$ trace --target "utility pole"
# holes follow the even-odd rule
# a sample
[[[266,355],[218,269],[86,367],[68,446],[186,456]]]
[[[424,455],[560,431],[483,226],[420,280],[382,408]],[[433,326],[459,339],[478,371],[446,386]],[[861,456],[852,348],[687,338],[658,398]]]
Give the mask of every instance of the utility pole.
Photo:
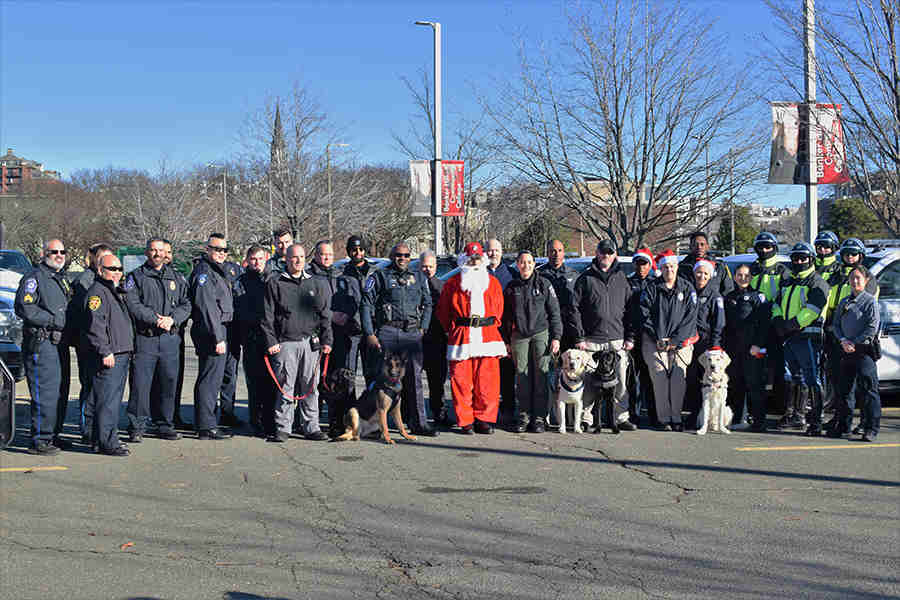
[[[805,185],[806,189],[806,225],[805,229],[806,241],[813,243],[817,234],[817,175],[816,160],[817,152],[816,143],[817,119],[816,106],[815,39],[815,17],[814,0],[801,0],[803,4],[805,44],[804,72],[805,78],[805,101],[807,108],[807,131],[808,165],[809,176]]]
[[[731,256],[735,255],[735,208],[734,199],[733,176],[733,160],[732,149],[730,148],[728,153],[729,161],[729,194],[730,204],[731,232],[730,230],[731,238]]]
[[[441,91],[441,26],[440,22],[416,21],[415,24],[429,26],[433,28],[434,54],[434,129],[433,133],[434,145],[434,164],[432,182],[434,217],[434,234],[435,242],[434,253],[439,256],[442,252],[441,214],[442,170],[441,164],[442,156],[442,139],[441,110],[442,106]]]
[[[328,239],[333,242],[334,238],[334,204],[332,196],[332,179],[330,153],[331,146],[340,147],[346,147],[350,144],[342,143],[330,143],[326,145],[326,160],[327,182],[328,212]]]

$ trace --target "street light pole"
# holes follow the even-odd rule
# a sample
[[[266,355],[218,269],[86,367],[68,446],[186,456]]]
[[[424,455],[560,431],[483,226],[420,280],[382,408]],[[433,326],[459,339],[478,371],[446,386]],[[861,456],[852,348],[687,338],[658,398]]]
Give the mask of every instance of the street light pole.
[[[442,154],[442,139],[441,110],[442,106],[441,91],[441,26],[440,22],[416,21],[416,25],[430,26],[433,30],[434,60],[434,129],[433,133],[434,145],[434,166],[432,180],[432,190],[433,196],[435,252],[439,256],[442,251],[441,224],[441,194],[442,170],[441,166]]]
[[[805,56],[804,64],[805,80],[805,100],[807,108],[807,126],[808,168],[809,176],[806,183],[806,240],[812,244],[817,235],[817,191],[816,158],[817,153],[816,140],[817,121],[816,106],[815,37],[815,17],[814,0],[803,0],[804,12]]]
[[[220,165],[212,163],[208,163],[208,166],[212,168],[223,168],[223,197],[224,219],[224,230],[223,232],[226,240],[229,240],[228,233],[228,214],[227,191],[227,165]]]
[[[330,155],[330,150],[331,146],[340,147],[346,147],[350,144],[342,143],[328,143],[326,146],[326,162],[327,184],[328,210],[328,239],[334,242],[334,204],[332,196],[332,179]]]

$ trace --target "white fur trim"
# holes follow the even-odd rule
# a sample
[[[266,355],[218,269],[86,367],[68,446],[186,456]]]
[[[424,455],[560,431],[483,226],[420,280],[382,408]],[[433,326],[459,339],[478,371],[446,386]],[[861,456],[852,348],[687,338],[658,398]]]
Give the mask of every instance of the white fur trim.
[[[695,272],[701,268],[707,268],[712,276],[715,272],[715,264],[709,260],[701,259],[694,264],[693,271]]]
[[[447,359],[450,361],[459,361],[477,357],[503,357],[507,355],[505,343],[501,341],[487,342],[480,341],[477,343],[471,343],[458,346],[452,345],[448,345],[447,350]],[[481,338],[480,328],[473,328],[470,332],[470,339],[474,337],[473,332],[479,331],[478,337]]]
[[[673,255],[668,255],[660,258],[656,265],[660,269],[665,265],[670,263],[677,264],[678,262],[677,256]]]
[[[653,257],[649,254],[645,252],[636,252],[632,258],[632,263],[636,258],[641,258],[645,260],[652,265],[653,263]]]

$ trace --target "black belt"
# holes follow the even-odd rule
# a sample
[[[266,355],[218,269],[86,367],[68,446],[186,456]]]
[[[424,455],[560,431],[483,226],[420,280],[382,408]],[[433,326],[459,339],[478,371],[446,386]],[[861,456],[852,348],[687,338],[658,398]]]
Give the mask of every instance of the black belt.
[[[404,331],[414,330],[419,328],[417,322],[413,321],[397,320],[384,322],[382,326],[392,327],[400,329]]]
[[[478,315],[473,315],[470,317],[457,317],[454,324],[461,326],[476,327],[483,327],[493,325],[495,322],[495,317],[492,316],[488,317],[482,317]]]

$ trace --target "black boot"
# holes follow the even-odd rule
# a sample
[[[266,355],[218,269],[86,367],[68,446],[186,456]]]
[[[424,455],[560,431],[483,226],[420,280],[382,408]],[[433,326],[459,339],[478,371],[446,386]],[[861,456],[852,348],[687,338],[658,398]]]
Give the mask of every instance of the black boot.
[[[776,424],[777,429],[785,429],[791,426],[791,424],[794,420],[794,413],[795,397],[798,390],[799,386],[791,383],[785,382],[784,389],[785,394],[784,401],[785,411],[783,415]]]

